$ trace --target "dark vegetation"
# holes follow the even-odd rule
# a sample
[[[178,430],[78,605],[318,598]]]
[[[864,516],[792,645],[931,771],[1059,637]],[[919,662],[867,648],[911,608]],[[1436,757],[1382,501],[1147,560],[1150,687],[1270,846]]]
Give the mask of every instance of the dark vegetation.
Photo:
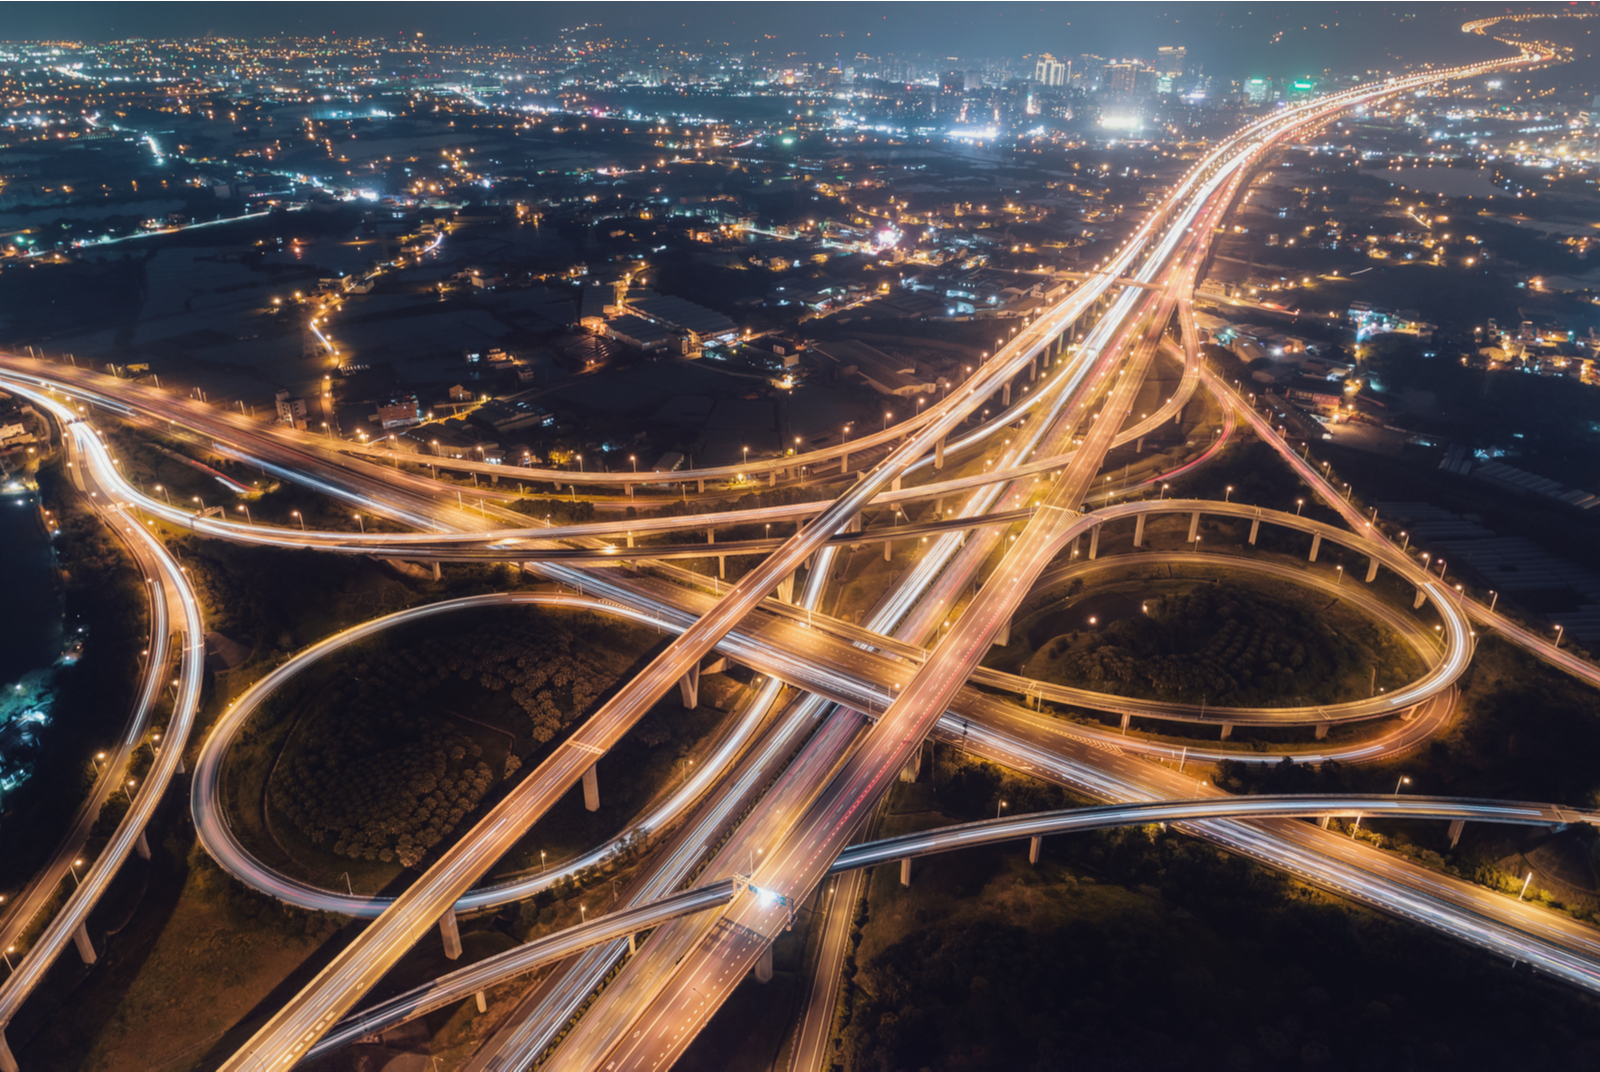
[[[497,778],[478,743],[457,720],[434,711],[445,685],[455,678],[493,692],[506,691],[530,722],[517,736],[543,746],[587,710],[616,679],[616,668],[595,657],[563,619],[525,618],[505,627],[483,626],[441,637],[426,646],[389,647],[347,667],[299,713],[299,725],[267,785],[269,800],[312,842],[342,856],[414,866],[476,808]],[[520,768],[522,761],[511,751],[502,764],[507,777]]]
[[[1050,839],[1036,868],[1019,848],[997,847],[926,860],[909,890],[882,868],[856,918],[866,959],[847,961],[848,990],[840,1065],[852,1072],[1098,1069],[1120,1070],[1453,1069],[1525,1062],[1551,1069],[1590,1068],[1600,1059],[1600,1007],[1585,996],[1512,968],[1415,926],[1356,908],[1181,834],[1145,827]],[[1014,776],[945,751],[932,788],[930,823],[992,815],[999,799],[1015,802],[1022,787]],[[900,788],[906,796],[929,793],[926,785]],[[1036,802],[1058,794],[1039,786]]]
[[[1181,594],[1156,597],[1144,602],[1149,611],[1102,626],[1056,637],[1031,662],[1035,670],[1046,670],[1050,679],[1114,694],[1238,706],[1307,702],[1332,702],[1348,698],[1348,677],[1366,658],[1360,643],[1333,629],[1309,607],[1287,604],[1239,587],[1206,586]]]
[[[139,672],[139,659],[148,639],[148,602],[139,568],[71,488],[58,462],[43,465],[38,474],[42,503],[53,512],[62,529],[53,541],[65,591],[65,620],[68,631],[82,628],[87,639],[80,661],[57,670],[51,724],[40,729],[41,744],[30,779],[5,796],[0,822],[0,859],[5,860],[0,890],[34,872],[50,854],[95,777],[90,756],[118,737],[130,713]]]

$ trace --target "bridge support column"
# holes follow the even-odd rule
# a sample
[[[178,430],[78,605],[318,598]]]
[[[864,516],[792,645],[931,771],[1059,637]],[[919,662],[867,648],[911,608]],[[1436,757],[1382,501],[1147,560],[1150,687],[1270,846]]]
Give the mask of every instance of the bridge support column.
[[[439,561],[434,561],[432,565],[433,573],[433,579],[438,582],[441,578],[441,569]]]
[[[777,598],[784,603],[794,603],[795,573],[791,572],[778,585],[776,590]]]
[[[1135,532],[1133,542],[1133,546],[1137,548],[1143,546],[1144,531],[1145,525],[1146,515],[1140,513],[1136,518]]]
[[[0,1072],[21,1072],[14,1055],[9,1048],[3,1029],[0,1029]]]
[[[1327,722],[1317,724],[1315,731],[1315,740],[1322,740],[1327,737],[1329,728]]]
[[[600,806],[597,777],[597,764],[591,764],[585,771],[582,777],[582,784],[585,808],[589,811],[593,812],[598,810]]]
[[[769,471],[769,486],[775,486],[777,478],[777,470],[773,469]]]
[[[1448,827],[1449,845],[1453,850],[1457,845],[1464,828],[1465,820],[1459,818],[1451,821]]]
[[[717,555],[718,563],[718,573],[719,579],[726,579],[726,555]]]
[[[1034,866],[1038,863],[1042,847],[1042,836],[1034,836],[1030,839],[1029,858],[1029,863]]]
[[[1136,454],[1142,454],[1142,448],[1145,437],[1141,436],[1136,439]]]
[[[901,859],[900,876],[900,882],[903,887],[909,887],[911,882],[912,858],[906,857]]]
[[[1253,519],[1248,539],[1248,543],[1253,546],[1256,545],[1260,526],[1260,518]]]
[[[1131,721],[1131,713],[1124,712],[1121,716],[1120,727],[1122,733],[1126,734],[1129,728]]]
[[[1317,824],[1320,828],[1325,830],[1328,829],[1331,817],[1326,815],[1317,818]]]
[[[683,706],[691,711],[698,707],[698,689],[701,671],[697,662],[679,680],[680,689]]]
[[[1002,386],[1002,406],[1010,406],[1011,386],[1009,380]]]
[[[946,441],[945,437],[942,437],[935,442],[934,459],[934,466],[935,470],[942,470],[945,458],[945,447]]]
[[[633,498],[634,492],[634,486],[631,484],[625,484],[625,493],[628,498]]]
[[[632,549],[634,546],[634,538],[632,533],[629,531],[626,535],[626,547]]]
[[[1228,739],[1231,735],[1233,728],[1232,724],[1223,723],[1221,729],[1221,739],[1224,740]]]
[[[705,482],[703,478],[699,478],[698,481],[698,489],[699,493],[703,494],[705,489]]]
[[[1309,555],[1308,562],[1316,562],[1322,540],[1322,535],[1319,533],[1314,535]]]
[[[889,562],[891,559],[891,541],[887,539],[883,541],[883,558],[885,562]]]
[[[1377,575],[1379,564],[1378,560],[1375,556],[1369,559],[1369,565],[1365,580],[1369,584],[1374,581]]]
[[[998,628],[992,639],[993,646],[1009,646],[1009,634],[1012,620],[1008,617]]]
[[[892,491],[897,492],[901,490],[901,485],[902,477],[898,475],[893,478],[891,486]]]
[[[439,918],[439,927],[443,944],[445,956],[453,961],[461,956],[462,950],[455,910],[451,907]]]
[[[79,954],[85,965],[94,965],[97,961],[97,955],[85,923],[80,923],[73,933],[73,940]]]
[[[637,952],[636,934],[628,934],[628,952],[630,956],[635,955]]]
[[[769,983],[773,977],[773,948],[770,943],[765,945],[759,958],[754,968],[754,978],[761,983]]]
[[[1088,556],[1090,560],[1097,558],[1099,537],[1102,525],[1094,525],[1090,531],[1090,544]]]
[[[151,859],[151,853],[145,832],[142,828],[138,834],[135,844],[135,850],[142,859],[147,860]]]
[[[841,455],[840,473],[842,474],[848,472],[848,453],[846,452]]]
[[[1201,517],[1200,511],[1195,511],[1192,515],[1187,538],[1187,542],[1194,542],[1198,533]]]
[[[479,1013],[486,1013],[487,1009],[486,997],[485,992],[480,990],[475,993],[475,998],[477,1009]]]
[[[1029,382],[1035,382],[1037,378],[1038,365],[1038,355],[1030,360],[1029,369]]]
[[[906,782],[916,782],[919,776],[922,758],[922,746],[919,744],[910,757],[900,776],[900,780]]]
[[[1425,590],[1420,587],[1417,590],[1413,606],[1415,610],[1421,608],[1426,598]]]

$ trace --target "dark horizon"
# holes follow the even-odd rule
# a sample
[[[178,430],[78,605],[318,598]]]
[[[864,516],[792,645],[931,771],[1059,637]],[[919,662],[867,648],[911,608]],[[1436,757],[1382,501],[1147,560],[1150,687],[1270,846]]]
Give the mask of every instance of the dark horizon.
[[[1184,45],[1192,61],[1221,76],[1311,74],[1326,68],[1372,68],[1432,61],[1460,62],[1492,55],[1493,42],[1460,33],[1463,20],[1504,9],[1488,4],[1168,4],[1130,7],[1093,4],[994,4],[975,9],[907,4],[766,4],[739,12],[721,4],[557,3],[514,6],[468,2],[440,8],[419,4],[390,12],[368,7],[338,8],[307,4],[202,6],[165,3],[102,3],[38,6],[8,12],[7,38],[13,41],[70,40],[97,42],[130,38],[321,36],[347,35],[391,39],[420,34],[437,44],[533,44],[553,40],[562,28],[597,24],[597,35],[638,44],[658,42],[693,48],[705,46],[813,61],[888,53],[950,54],[965,59],[1021,57],[1043,51],[1064,55],[1141,56],[1163,45]],[[1534,5],[1528,10],[1567,9],[1569,5]]]

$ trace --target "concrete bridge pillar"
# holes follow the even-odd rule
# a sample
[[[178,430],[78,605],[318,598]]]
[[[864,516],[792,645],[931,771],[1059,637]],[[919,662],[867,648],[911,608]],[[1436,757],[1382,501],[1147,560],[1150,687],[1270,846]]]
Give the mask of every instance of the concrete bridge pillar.
[[[892,479],[891,490],[897,492],[901,490],[902,482],[902,475],[897,475]]]
[[[145,832],[142,828],[138,834],[135,843],[135,850],[142,859],[147,860],[151,859],[151,853]]]
[[[3,1029],[0,1029],[0,1072],[21,1072],[16,1060],[8,1045]]]
[[[935,442],[934,461],[934,466],[935,470],[941,470],[944,466],[946,438],[942,437]]]
[[[1038,364],[1038,355],[1030,360],[1029,369],[1029,382],[1035,382],[1037,378]]]
[[[628,952],[630,956],[637,954],[637,943],[635,934],[628,934]]]
[[[78,952],[85,965],[94,965],[97,961],[97,955],[85,923],[81,922],[73,932],[73,939]]]
[[[1038,863],[1042,847],[1042,836],[1034,836],[1030,838],[1029,861],[1032,866]]]
[[[1131,723],[1131,713],[1125,712],[1121,714],[1120,727],[1122,733],[1126,734]]]
[[[624,485],[625,495],[631,499],[634,494],[634,485],[630,484]]]
[[[889,562],[891,559],[891,545],[892,541],[886,539],[883,542],[883,558],[885,562]]]
[[[1331,817],[1332,816],[1324,815],[1317,819],[1317,824],[1320,828],[1325,830],[1328,829]]]
[[[778,469],[769,470],[769,487],[776,485]]]
[[[1426,594],[1424,589],[1420,587],[1417,590],[1413,606],[1415,610],[1421,608],[1426,598]]]
[[[1102,525],[1094,525],[1090,531],[1090,544],[1088,556],[1091,561],[1097,557],[1099,536],[1101,531]]]
[[[1142,454],[1142,448],[1145,437],[1141,436],[1136,439],[1136,454]]]
[[[1323,740],[1328,736],[1329,725],[1325,722],[1317,725],[1315,729],[1315,740]]]
[[[1135,532],[1133,542],[1133,546],[1137,548],[1143,546],[1143,542],[1146,514],[1138,514],[1136,518]]]
[[[626,547],[630,549],[634,548],[634,537],[630,530],[626,535]]]
[[[794,603],[793,597],[795,582],[795,574],[791,571],[778,585],[776,590],[777,598],[784,603]]]
[[[598,810],[600,806],[597,777],[597,764],[591,764],[585,771],[582,777],[583,796],[586,810],[593,812]]]
[[[699,493],[703,494],[705,489],[705,483],[704,478],[698,478],[698,489]]]
[[[765,945],[759,958],[754,968],[754,976],[759,983],[769,983],[773,977],[773,948],[770,943]]]
[[[698,688],[700,680],[701,669],[697,661],[679,680],[680,689],[683,706],[692,711],[698,707]]]
[[[1369,567],[1365,579],[1367,583],[1373,582],[1376,578],[1379,566],[1379,562],[1376,556],[1369,558]]]
[[[999,627],[994,635],[992,642],[993,646],[1008,646],[1011,623],[1009,616]]]
[[[848,452],[846,452],[841,455],[840,473],[842,474],[848,472]]]
[[[440,564],[437,560],[432,563],[433,575],[433,579],[438,582],[441,578],[441,569]]]
[[[919,744],[912,754],[906,765],[901,772],[900,780],[906,782],[916,782],[920,772],[922,757],[922,745]]]
[[[1187,542],[1193,543],[1197,538],[1201,517],[1201,512],[1195,511],[1191,516],[1191,521],[1188,532]]]
[[[455,910],[451,907],[439,918],[439,925],[445,956],[453,961],[461,956],[462,950]]]
[[[1011,385],[1008,380],[1002,387],[1002,406],[1009,406],[1011,393]]]
[[[718,565],[718,573],[719,579],[726,579],[726,555],[717,555]]]
[[[475,998],[477,1009],[480,1014],[487,1012],[487,1005],[485,992],[480,990],[475,993]]]
[[[900,876],[900,882],[902,886],[909,887],[911,883],[912,860],[909,856],[901,859]]]
[[[1260,526],[1260,519],[1255,517],[1252,521],[1248,542],[1252,546],[1256,545]]]
[[[1448,828],[1449,844],[1451,849],[1454,849],[1457,845],[1464,828],[1465,820],[1459,818],[1451,821]]]
[[[1310,550],[1308,562],[1316,562],[1322,540],[1322,535],[1319,533],[1314,535]]]
[[[1221,729],[1221,739],[1224,740],[1228,739],[1231,735],[1233,728],[1232,724],[1223,723]]]

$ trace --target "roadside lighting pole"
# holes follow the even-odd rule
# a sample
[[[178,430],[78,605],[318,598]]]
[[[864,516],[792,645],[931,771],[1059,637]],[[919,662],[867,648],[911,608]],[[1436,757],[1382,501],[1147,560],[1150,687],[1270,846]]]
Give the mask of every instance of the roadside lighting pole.
[[[1003,809],[1007,806],[1007,802],[1003,800],[999,800],[997,808],[997,819],[1000,818]]]
[[[1225,503],[1231,502],[1231,493],[1234,489],[1234,487],[1230,485],[1225,488]]]
[[[353,517],[357,520],[360,527],[360,531],[364,536],[364,521],[361,514],[354,514]]]
[[[1408,776],[1401,776],[1397,782],[1397,785],[1394,794],[1399,796],[1402,785],[1410,784],[1411,780]]]
[[[1556,634],[1555,647],[1559,648],[1563,636],[1564,626],[1559,624],[1555,626]]]
[[[1402,551],[1403,553],[1407,551],[1409,546],[1409,537],[1408,532],[1403,531],[1399,534],[1403,537],[1403,542]]]
[[[1342,586],[1342,579],[1344,568],[1342,564],[1336,566],[1336,572],[1337,574],[1336,587]]]
[[[239,509],[247,518],[247,524],[253,525],[253,520],[247,506],[243,504],[240,504]]]
[[[1305,502],[1304,498],[1297,498],[1297,506],[1296,515],[1300,516]]]
[[[1496,590],[1491,590],[1490,593],[1492,598],[1491,599],[1490,613],[1493,613],[1497,602],[1498,594]]]
[[[300,511],[291,511],[291,515],[298,520],[302,531],[306,531],[306,528],[303,516]]]
[[[170,506],[170,495],[167,490],[163,485],[157,484],[154,489],[163,493],[164,498]]]
[[[83,865],[84,861],[80,858],[76,858],[68,867],[75,881],[75,888],[81,885],[81,880],[77,873],[76,868]]]
[[[547,851],[541,849],[541,874],[545,873],[546,867],[546,863]]]
[[[634,473],[637,473],[637,462],[636,455],[631,455],[630,453],[629,459],[632,464],[632,469]]]

